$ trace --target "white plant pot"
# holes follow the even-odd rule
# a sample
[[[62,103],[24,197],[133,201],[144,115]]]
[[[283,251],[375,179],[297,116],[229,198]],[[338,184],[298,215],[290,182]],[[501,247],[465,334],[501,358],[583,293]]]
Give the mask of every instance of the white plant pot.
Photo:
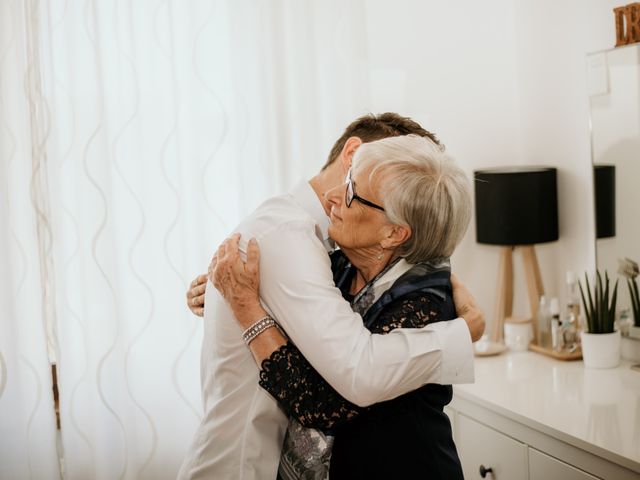
[[[595,334],[582,332],[581,336],[582,342],[582,353],[585,366],[589,368],[612,368],[618,366],[620,359],[621,337],[620,330],[615,332],[606,334]]]
[[[621,339],[621,357],[634,362],[640,362],[640,338],[626,337],[624,335]]]

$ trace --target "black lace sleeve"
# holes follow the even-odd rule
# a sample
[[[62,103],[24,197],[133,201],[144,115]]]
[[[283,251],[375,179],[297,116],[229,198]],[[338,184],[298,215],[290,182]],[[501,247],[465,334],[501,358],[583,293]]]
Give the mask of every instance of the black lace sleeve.
[[[261,363],[260,385],[276,399],[285,413],[299,421],[303,426],[325,430],[334,428],[351,419],[366,409],[349,402],[331,387],[309,363],[293,343],[288,342]],[[373,333],[385,334],[396,328],[419,328],[441,319],[442,304],[440,299],[430,294],[416,294],[399,300],[387,306],[371,329]]]
[[[304,426],[324,430],[333,428],[357,415],[360,409],[357,405],[351,403],[338,394],[319,374],[309,363],[292,343],[288,342],[277,350],[267,359],[262,362],[262,369],[260,375],[260,385],[276,399],[285,412]]]

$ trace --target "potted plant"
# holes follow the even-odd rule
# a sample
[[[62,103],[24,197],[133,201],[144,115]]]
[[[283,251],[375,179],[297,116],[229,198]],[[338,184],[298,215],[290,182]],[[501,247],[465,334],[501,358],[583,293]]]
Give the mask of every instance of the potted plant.
[[[581,282],[579,286],[588,331],[582,333],[582,349],[585,366],[592,368],[611,368],[618,365],[620,357],[620,345],[621,339],[620,332],[614,329],[616,310],[618,280],[616,280],[613,290],[609,289],[610,283],[606,270],[604,283],[599,271],[597,271],[593,293],[586,273],[584,290]]]
[[[639,290],[637,282],[637,278],[640,272],[639,264],[628,258],[623,259],[625,260],[619,260],[619,273],[626,278],[628,287],[633,317],[633,324],[629,329],[629,336],[635,338],[640,339],[640,299]]]

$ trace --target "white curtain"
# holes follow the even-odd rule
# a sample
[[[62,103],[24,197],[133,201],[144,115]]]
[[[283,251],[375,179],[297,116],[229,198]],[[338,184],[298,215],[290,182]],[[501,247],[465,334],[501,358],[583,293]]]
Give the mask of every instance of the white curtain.
[[[54,360],[50,341],[52,320],[52,286],[48,279],[52,259],[51,224],[47,202],[47,185],[41,140],[44,129],[37,123],[41,113],[38,85],[37,47],[34,43],[30,13],[24,4],[0,2],[0,187],[2,194],[0,207],[0,478],[56,478],[59,474],[56,444],[56,431],[50,365]]]
[[[301,176],[311,176],[323,162],[333,142],[347,122],[366,111],[368,94],[363,4],[359,1],[156,0],[74,1],[0,0],[0,305],[0,479],[174,478],[200,416],[199,380],[200,320],[188,313],[183,296],[190,279],[205,270],[210,254],[238,221],[266,197],[286,189]],[[58,372],[60,429],[56,428],[52,382],[52,365]]]

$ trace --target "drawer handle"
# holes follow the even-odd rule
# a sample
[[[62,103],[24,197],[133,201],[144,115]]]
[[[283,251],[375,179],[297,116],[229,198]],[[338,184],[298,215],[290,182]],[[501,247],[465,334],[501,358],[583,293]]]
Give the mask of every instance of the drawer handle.
[[[487,468],[483,465],[480,465],[479,470],[480,476],[483,478],[485,478],[488,472],[489,473],[493,473],[493,471],[491,467]]]

